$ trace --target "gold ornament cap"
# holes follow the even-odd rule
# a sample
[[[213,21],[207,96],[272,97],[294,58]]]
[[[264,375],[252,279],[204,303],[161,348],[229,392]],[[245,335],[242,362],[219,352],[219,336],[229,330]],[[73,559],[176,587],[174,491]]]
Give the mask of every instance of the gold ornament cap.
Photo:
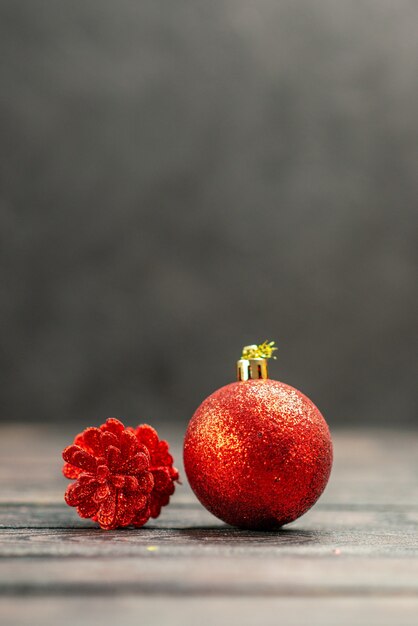
[[[237,362],[237,381],[245,381],[255,379],[268,379],[268,359],[272,358],[276,358],[273,353],[276,349],[274,340],[270,342],[266,341],[264,343],[257,345],[255,344],[243,347],[241,358]]]

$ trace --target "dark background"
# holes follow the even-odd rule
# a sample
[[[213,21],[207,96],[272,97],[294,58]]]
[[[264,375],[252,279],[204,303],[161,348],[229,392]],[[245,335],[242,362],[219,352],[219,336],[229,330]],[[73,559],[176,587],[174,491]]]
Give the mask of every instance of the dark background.
[[[1,308],[0,415],[3,420],[80,420],[88,426],[110,415],[126,416],[129,422],[173,419],[186,422],[200,401],[214,389],[234,379],[235,362],[243,345],[270,338],[279,342],[278,359],[270,374],[301,389],[318,404],[331,426],[348,423],[398,425],[416,424],[416,277],[418,81],[418,3],[413,0],[306,0],[116,1],[0,0],[0,302]]]

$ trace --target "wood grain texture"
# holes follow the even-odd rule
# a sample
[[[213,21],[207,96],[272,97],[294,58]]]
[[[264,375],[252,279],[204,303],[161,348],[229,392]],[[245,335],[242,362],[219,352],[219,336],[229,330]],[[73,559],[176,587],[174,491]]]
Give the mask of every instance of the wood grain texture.
[[[60,474],[60,451],[72,437],[65,433],[39,426],[3,427],[0,433],[0,617],[1,624],[114,624],[123,613],[123,624],[152,624],[255,624],[275,624],[280,614],[280,624],[418,624],[418,434],[375,431],[335,433],[335,466],[329,486],[318,504],[303,517],[276,533],[234,530],[209,514],[196,500],[184,480],[161,517],[143,528],[106,532],[97,528],[91,521],[81,519],[61,500],[66,481]],[[163,434],[173,442],[176,460],[180,459],[181,433],[163,426]]]

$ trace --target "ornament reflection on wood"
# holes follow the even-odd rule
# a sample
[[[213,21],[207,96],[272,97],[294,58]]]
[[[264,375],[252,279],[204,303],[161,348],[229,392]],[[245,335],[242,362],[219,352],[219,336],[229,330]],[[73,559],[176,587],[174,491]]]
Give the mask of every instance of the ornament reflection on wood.
[[[332,466],[332,443],[328,427],[321,413],[311,400],[298,390],[288,385],[268,378],[268,358],[274,358],[274,342],[245,347],[237,365],[237,382],[229,384],[214,392],[198,407],[189,424],[184,440],[184,464],[189,483],[201,503],[218,518],[234,526],[251,529],[274,529],[293,521],[305,513],[317,500],[326,487]]]

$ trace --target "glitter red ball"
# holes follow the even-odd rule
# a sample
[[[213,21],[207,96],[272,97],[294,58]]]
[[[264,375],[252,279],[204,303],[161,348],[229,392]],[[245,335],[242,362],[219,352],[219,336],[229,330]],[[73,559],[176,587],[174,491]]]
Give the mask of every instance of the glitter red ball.
[[[139,426],[136,430],[125,427],[123,423],[114,418],[110,418],[99,428],[88,428],[76,436],[73,444],[64,449],[62,456],[64,460],[63,473],[67,478],[76,480],[66,489],[65,500],[69,506],[76,507],[80,517],[94,519],[105,531],[127,526],[141,527],[152,517],[158,517],[162,506],[168,504],[170,495],[174,492],[174,481],[178,479],[178,472],[174,467],[167,442],[159,439],[156,431],[148,425]]]
[[[184,445],[184,464],[189,483],[201,503],[218,518],[234,526],[251,529],[275,529],[294,520],[306,512],[317,500],[326,486],[332,466],[332,444],[327,424],[316,406],[301,392],[283,383],[269,379],[238,381],[219,389],[205,400],[196,411],[187,429]]]

